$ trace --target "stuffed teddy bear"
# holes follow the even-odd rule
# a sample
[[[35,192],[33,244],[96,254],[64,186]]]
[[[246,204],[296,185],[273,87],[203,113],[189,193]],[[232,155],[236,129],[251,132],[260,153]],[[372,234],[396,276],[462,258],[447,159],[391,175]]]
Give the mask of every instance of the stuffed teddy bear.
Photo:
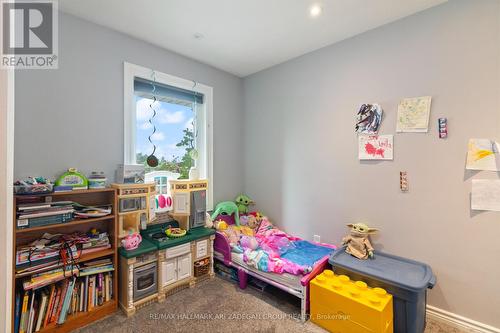
[[[359,259],[363,259],[363,260],[374,257],[373,251],[374,251],[369,238],[369,235],[379,230],[378,229],[369,227],[363,223],[347,224],[350,229],[350,234],[342,239],[342,245],[346,245],[346,253],[348,253]]]

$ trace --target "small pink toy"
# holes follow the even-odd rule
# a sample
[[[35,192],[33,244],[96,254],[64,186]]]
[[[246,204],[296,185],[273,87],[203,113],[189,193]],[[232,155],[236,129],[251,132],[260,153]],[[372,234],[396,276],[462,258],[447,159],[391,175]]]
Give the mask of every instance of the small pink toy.
[[[134,233],[133,230],[130,230],[128,235],[121,240],[121,243],[123,247],[127,250],[132,250],[137,249],[139,245],[142,241],[142,236],[138,233]]]

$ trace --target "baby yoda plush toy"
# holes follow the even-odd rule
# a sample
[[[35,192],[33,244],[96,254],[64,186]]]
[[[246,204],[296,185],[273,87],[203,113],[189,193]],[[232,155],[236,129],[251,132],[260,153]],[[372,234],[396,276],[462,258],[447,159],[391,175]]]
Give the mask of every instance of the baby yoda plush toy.
[[[357,223],[355,224],[350,224],[346,225],[350,228],[350,234],[342,239],[342,245],[347,245],[346,252],[354,256],[359,259],[373,258],[374,256],[373,252],[374,250],[369,239],[369,235],[379,230],[377,229],[368,227],[365,223]]]
[[[245,195],[241,194],[235,200],[235,202],[241,215],[249,213],[248,206],[254,203],[254,202],[252,199]]]

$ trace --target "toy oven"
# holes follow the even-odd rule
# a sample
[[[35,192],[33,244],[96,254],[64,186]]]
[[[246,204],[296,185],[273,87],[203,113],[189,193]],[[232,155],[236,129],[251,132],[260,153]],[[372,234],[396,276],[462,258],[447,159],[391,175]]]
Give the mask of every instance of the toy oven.
[[[157,266],[155,262],[142,266],[134,268],[133,287],[133,297],[134,301],[137,301],[153,294],[157,293]]]
[[[145,210],[146,208],[146,198],[147,197],[143,196],[142,197],[124,198],[120,199],[119,202],[119,207],[121,213],[126,212],[138,210]]]

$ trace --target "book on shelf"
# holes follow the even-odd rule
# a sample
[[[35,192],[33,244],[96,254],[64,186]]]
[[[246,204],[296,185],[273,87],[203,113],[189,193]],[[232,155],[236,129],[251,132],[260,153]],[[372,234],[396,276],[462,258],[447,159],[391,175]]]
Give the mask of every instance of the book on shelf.
[[[55,289],[55,284],[54,284],[50,286],[50,294],[47,307],[47,312],[46,310],[45,316],[42,327],[45,327],[49,322],[50,318],[54,303],[55,294],[56,288]]]
[[[73,214],[75,210],[73,207],[73,203],[69,201],[64,202],[43,203],[18,205],[17,210],[17,224],[16,222],[17,229],[31,228],[41,226],[63,223],[73,220]]]
[[[34,308],[36,308],[35,301],[35,293],[33,292],[32,291],[31,296],[30,306],[29,310],[27,328],[27,332],[29,333],[33,331],[34,311],[35,313]]]
[[[63,251],[66,258],[71,258],[73,262],[66,262],[66,265],[75,264],[81,256],[109,249],[112,247],[109,237],[108,232],[99,232],[101,233],[91,234],[75,233],[67,235],[59,234],[54,235],[46,233],[40,238],[27,245],[18,246],[16,250],[16,271],[17,277],[22,277],[55,269],[64,266],[64,264],[61,259],[61,254]]]
[[[40,308],[39,306],[37,320],[35,331],[35,332],[39,331],[42,326],[42,324],[44,320],[44,316],[47,308],[48,296],[46,292],[42,292],[41,297]]]
[[[19,331],[19,325],[22,307],[21,293],[20,292],[16,292],[15,295],[15,300],[14,319],[14,333],[20,332]]]
[[[113,295],[112,290],[112,271],[79,277],[80,276],[73,276],[47,286],[32,290],[27,290],[23,292],[17,290],[16,293],[18,311],[19,325],[15,332],[24,333],[29,333],[36,332],[50,325],[59,324],[64,324],[73,315],[83,312],[91,311],[100,307],[112,300]]]
[[[20,323],[19,332],[21,333],[25,333],[27,328],[28,311],[29,295],[29,291],[25,291],[24,293],[21,312]]]

